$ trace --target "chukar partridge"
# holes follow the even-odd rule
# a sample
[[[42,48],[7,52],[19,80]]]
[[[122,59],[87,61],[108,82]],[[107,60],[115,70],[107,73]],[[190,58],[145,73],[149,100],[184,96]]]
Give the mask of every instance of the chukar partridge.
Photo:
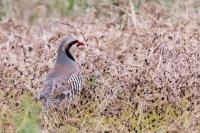
[[[43,101],[45,101],[46,106],[50,105],[52,101],[56,101],[56,103],[60,103],[64,98],[73,99],[77,94],[77,93],[81,91],[83,82],[81,73],[80,72],[79,67],[75,61],[74,57],[73,53],[74,54],[78,46],[83,45],[85,45],[84,44],[73,37],[71,36],[67,36],[69,37],[64,38],[60,44],[59,48],[58,48],[56,61],[53,70],[48,74],[44,84],[44,88],[41,91],[39,95],[39,99]]]

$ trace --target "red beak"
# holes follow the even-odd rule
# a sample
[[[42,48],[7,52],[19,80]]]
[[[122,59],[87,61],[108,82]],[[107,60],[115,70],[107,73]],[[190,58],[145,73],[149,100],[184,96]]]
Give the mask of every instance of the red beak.
[[[86,45],[82,42],[78,41],[77,44],[77,46]]]

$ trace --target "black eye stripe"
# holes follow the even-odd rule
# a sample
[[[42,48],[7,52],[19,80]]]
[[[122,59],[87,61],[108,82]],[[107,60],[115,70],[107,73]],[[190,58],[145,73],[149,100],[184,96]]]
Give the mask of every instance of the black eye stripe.
[[[69,50],[72,46],[73,45],[77,43],[78,41],[79,40],[75,40],[73,41],[68,44],[67,50],[68,49]]]
[[[70,47],[71,46],[79,41],[77,40],[75,40],[69,43]]]

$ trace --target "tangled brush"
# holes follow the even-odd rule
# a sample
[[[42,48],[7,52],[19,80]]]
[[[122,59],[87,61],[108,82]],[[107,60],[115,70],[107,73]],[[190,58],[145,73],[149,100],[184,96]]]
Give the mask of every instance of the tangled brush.
[[[77,53],[76,58],[85,77],[85,86],[79,97],[72,102],[67,112],[64,110],[49,109],[47,112],[41,111],[40,115],[42,119],[42,129],[48,131],[57,131],[61,132],[68,131],[79,132],[77,131],[94,132],[104,131],[117,132],[126,132],[137,131],[141,132],[166,131],[174,128],[182,130],[199,130],[199,114],[200,109],[199,105],[200,99],[199,87],[200,77],[199,69],[200,67],[199,24],[198,19],[194,18],[182,19],[185,20],[177,24],[169,23],[165,18],[159,17],[156,19],[149,14],[144,5],[144,14],[139,15],[137,22],[130,18],[126,19],[120,18],[128,21],[116,22],[114,18],[99,17],[98,21],[93,13],[82,17],[77,17],[76,19],[66,20],[51,21],[39,27],[32,27],[22,25],[16,21],[11,20],[0,25],[0,49],[1,53],[0,60],[0,81],[2,94],[1,98],[4,105],[13,108],[13,103],[19,102],[18,98],[26,92],[35,98],[39,88],[41,88],[45,77],[54,63],[59,40],[64,36],[69,34],[82,35],[88,39],[88,45],[81,51]],[[15,129],[15,125],[3,122],[0,126]],[[152,14],[160,14],[164,16],[162,10],[153,10],[152,6]],[[6,97],[10,101],[7,102]]]

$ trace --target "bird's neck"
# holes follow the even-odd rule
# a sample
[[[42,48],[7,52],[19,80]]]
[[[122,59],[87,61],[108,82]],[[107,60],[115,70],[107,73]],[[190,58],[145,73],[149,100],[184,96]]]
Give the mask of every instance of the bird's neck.
[[[62,42],[58,49],[58,50],[57,54],[58,52],[57,59],[58,61],[60,57],[61,58],[67,58],[75,62],[75,60],[73,56],[70,51],[69,52],[70,46],[68,49],[64,49],[64,46],[65,42]]]
[[[65,52],[68,58],[74,61],[75,63],[75,60],[71,53],[70,54],[69,50],[66,50]]]
[[[56,61],[56,64],[72,64],[76,63],[73,56],[69,53],[61,52],[63,53],[58,53]]]
[[[73,59],[68,58],[66,54],[64,53],[63,55],[59,54],[57,57],[55,64],[54,68],[55,67],[56,67],[60,68],[61,66],[66,68],[64,69],[68,69],[72,71],[73,72],[75,72],[79,70],[79,68],[75,61],[71,60]]]

